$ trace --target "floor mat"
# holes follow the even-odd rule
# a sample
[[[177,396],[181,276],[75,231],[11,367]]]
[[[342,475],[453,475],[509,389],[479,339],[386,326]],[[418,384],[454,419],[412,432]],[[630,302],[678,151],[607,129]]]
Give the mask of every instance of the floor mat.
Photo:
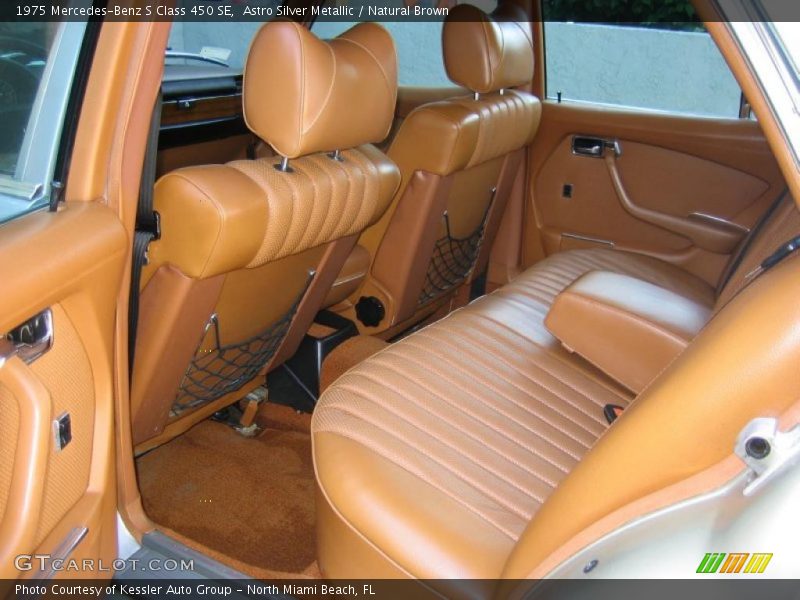
[[[269,429],[255,438],[244,438],[223,424],[205,420],[178,438],[150,452],[137,460],[140,488],[146,513],[155,522],[236,560],[262,569],[301,573],[315,561],[314,477],[311,456],[310,435],[300,427],[285,430]]]

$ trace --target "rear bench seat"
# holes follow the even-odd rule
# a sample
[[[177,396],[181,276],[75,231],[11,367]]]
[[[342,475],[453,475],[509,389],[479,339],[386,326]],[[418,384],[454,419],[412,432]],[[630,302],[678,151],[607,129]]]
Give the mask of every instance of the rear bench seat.
[[[647,476],[680,477],[691,471],[683,463],[654,475],[637,462],[639,449],[627,447],[613,467],[599,458],[579,476],[577,466],[592,454],[603,455],[596,441],[610,428],[602,411],[607,403],[627,407],[635,394],[565,347],[549,332],[544,322],[557,296],[580,277],[595,270],[624,275],[659,286],[712,312],[726,304],[743,284],[745,275],[800,229],[800,216],[789,198],[746,244],[727,284],[719,293],[704,281],[654,258],[612,250],[575,250],[554,255],[532,267],[508,285],[395,344],[350,370],[326,391],[315,410],[312,425],[315,467],[320,491],[318,502],[318,543],[320,568],[327,577],[367,577],[472,578],[525,577],[550,552],[610,509],[656,488]],[[603,445],[624,444],[652,429],[655,433],[635,443],[647,445],[675,422],[652,423],[631,434],[629,426],[643,410],[626,410]],[[652,385],[639,396],[655,407],[659,391]],[[581,495],[555,489],[577,477]],[[637,492],[619,490],[639,476],[637,469],[645,469]],[[746,415],[734,413],[728,425],[735,436]],[[674,389],[663,404],[678,400]],[[731,451],[725,440],[717,452]],[[715,394],[708,392],[711,411]]]

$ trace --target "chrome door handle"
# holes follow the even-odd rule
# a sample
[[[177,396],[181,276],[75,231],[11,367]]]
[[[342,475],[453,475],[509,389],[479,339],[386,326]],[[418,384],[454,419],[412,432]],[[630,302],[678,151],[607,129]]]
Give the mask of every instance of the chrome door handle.
[[[2,368],[9,359],[17,355],[17,351],[16,347],[12,341],[4,337],[0,339],[0,368]]]
[[[50,309],[46,309],[13,329],[0,338],[0,368],[12,357],[17,356],[27,364],[31,363],[48,351],[53,345],[53,332],[52,313]]]
[[[606,149],[611,149],[617,157],[622,155],[621,147],[618,140],[612,140],[589,136],[575,135],[572,139],[572,153],[581,156],[586,156],[594,158],[603,158]]]

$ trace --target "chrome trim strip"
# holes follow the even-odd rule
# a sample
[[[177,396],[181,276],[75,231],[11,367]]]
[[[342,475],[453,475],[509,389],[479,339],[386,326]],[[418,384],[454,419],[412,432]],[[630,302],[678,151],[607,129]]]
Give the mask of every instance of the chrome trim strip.
[[[613,248],[616,245],[611,241],[584,235],[566,232],[561,234],[561,237],[605,245]]]
[[[88,532],[88,528],[84,527],[73,528],[55,550],[50,554],[51,560],[47,561],[48,567],[44,570],[37,570],[31,579],[38,580],[46,580],[50,579],[54,576],[55,572],[53,565],[57,560],[66,561],[75,549],[86,536]]]
[[[176,97],[176,98],[163,101],[162,106],[175,105],[180,102],[191,101],[195,103],[229,99],[240,99],[242,96],[241,92],[238,93],[222,94],[211,96],[205,96],[200,93],[195,95],[187,94],[182,97],[180,96]]]
[[[0,177],[0,193],[6,194],[17,198],[21,198],[29,202],[34,200],[39,197],[43,187],[41,183],[31,183],[20,181],[5,177]]]
[[[749,233],[750,229],[745,226],[714,215],[695,211],[695,212],[690,213],[689,217],[698,220],[707,222],[710,225],[723,227],[738,230],[745,234]]]

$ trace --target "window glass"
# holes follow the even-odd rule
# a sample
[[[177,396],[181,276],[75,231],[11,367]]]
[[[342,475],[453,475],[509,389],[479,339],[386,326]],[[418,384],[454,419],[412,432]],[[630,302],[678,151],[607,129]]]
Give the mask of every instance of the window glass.
[[[49,190],[72,80],[86,25],[82,23],[0,23],[0,223],[43,206],[47,203]]]
[[[400,86],[443,87],[456,85],[449,80],[444,67],[441,41],[442,21],[421,21],[399,20],[397,21],[379,21],[390,33],[394,40],[398,56],[398,81]],[[319,19],[313,25],[312,30],[316,35],[324,39],[334,38],[357,23]],[[470,3],[487,12],[494,10],[497,4],[496,0],[471,0]],[[403,6],[409,3],[402,0],[383,2],[370,2],[374,5]],[[450,6],[461,2],[440,2],[422,1],[417,3],[427,6],[436,6],[443,4]]]
[[[446,73],[443,62],[441,44],[442,22],[380,22],[393,36],[398,56],[398,85],[429,87],[441,87],[453,85]],[[355,22],[328,21],[317,20],[312,29],[315,34],[324,39],[329,39],[337,36],[355,25]]]
[[[192,7],[198,6],[196,1],[177,0],[177,5],[186,11],[187,19],[174,19],[167,44],[167,58],[174,62],[184,62],[188,64],[196,64],[200,62],[218,62],[239,71],[243,68],[251,40],[257,31],[264,23],[258,20],[248,21],[195,21],[190,19]],[[251,8],[271,9],[273,15],[284,0],[247,0],[246,5]]]
[[[175,20],[171,28],[167,48],[167,58],[172,61],[193,64],[208,61],[217,62],[238,70],[243,68],[251,40],[263,23],[259,22],[215,22],[181,21]]]
[[[652,110],[734,118],[739,116],[741,97],[740,89],[714,42],[698,20],[688,0],[670,0],[662,2],[647,2],[643,0],[619,0],[611,5],[590,0],[543,0],[547,94],[548,98],[557,98],[559,93],[563,99],[641,108]]]
[[[196,22],[188,21],[174,21],[168,43],[168,58],[174,62],[210,61],[223,63],[235,69],[243,68],[250,42],[262,23],[258,22]],[[398,53],[399,72],[398,77],[400,85],[430,87],[439,87],[453,85],[447,76],[442,59],[441,37],[442,21],[399,20],[393,21],[379,21],[392,34]],[[311,28],[315,34],[324,39],[330,39],[352,27],[357,23],[319,17]],[[370,6],[396,8],[418,3],[427,7],[450,6],[460,3],[448,0],[370,0]],[[489,13],[496,8],[497,0],[471,0],[470,3]],[[276,7],[281,4],[281,0],[252,0],[257,5]],[[337,2],[327,2],[333,6]]]

